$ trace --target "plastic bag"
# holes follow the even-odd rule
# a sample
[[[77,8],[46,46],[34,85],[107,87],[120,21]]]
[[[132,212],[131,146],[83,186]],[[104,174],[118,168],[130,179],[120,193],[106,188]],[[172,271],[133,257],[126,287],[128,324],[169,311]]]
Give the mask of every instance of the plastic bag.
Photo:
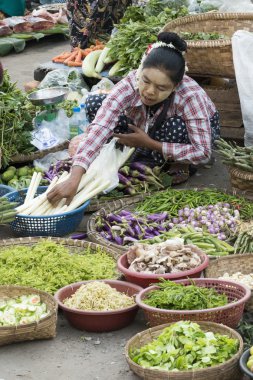
[[[247,31],[241,30],[237,30],[234,34],[232,38],[232,45],[233,59],[236,77],[237,84],[241,107],[244,126],[245,130],[244,141],[244,146],[253,146],[253,102],[252,98],[253,90],[253,34]]]
[[[63,87],[67,87],[73,91],[79,90],[83,88],[89,89],[88,85],[85,82],[82,76],[81,72],[74,68],[69,70],[65,69],[57,69],[47,73],[45,77],[41,82],[39,86],[39,88],[45,88],[58,86]]]
[[[57,114],[57,116],[54,120],[49,122],[44,120],[36,127],[32,133],[32,139],[31,143],[40,150],[51,148],[69,139],[69,120],[64,109],[60,109]]]
[[[33,163],[34,167],[38,167],[44,171],[48,171],[50,167],[51,164],[55,164],[57,162],[61,160],[65,160],[69,158],[68,150],[62,150],[64,151],[53,152],[55,153],[50,153],[44,157],[40,159],[34,160]]]
[[[196,0],[191,0],[189,5],[188,9],[190,13],[202,13],[211,11],[216,10],[218,10],[221,5],[223,4],[223,0],[203,0],[200,2]]]
[[[253,12],[253,5],[251,1],[252,0],[222,0],[222,4],[223,3],[219,9],[220,11],[225,12]]]
[[[97,92],[101,93],[103,91],[107,93],[114,87],[114,83],[109,79],[108,78],[104,78],[101,80],[95,85],[91,88],[91,92]]]
[[[119,168],[124,164],[131,155],[135,149],[126,146],[122,146],[122,150],[116,148],[116,143],[118,139],[114,137],[110,142],[104,145],[101,149],[99,154],[96,158],[91,164],[87,171],[87,174],[90,173],[94,174],[95,172],[97,178],[102,178],[110,181],[110,185],[104,192],[105,194],[109,192],[118,186],[119,182],[118,173]]]

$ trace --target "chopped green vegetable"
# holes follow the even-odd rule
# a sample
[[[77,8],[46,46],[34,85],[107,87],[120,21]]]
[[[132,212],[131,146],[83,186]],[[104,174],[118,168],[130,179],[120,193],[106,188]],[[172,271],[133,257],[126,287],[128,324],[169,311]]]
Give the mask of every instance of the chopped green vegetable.
[[[22,325],[30,323],[36,322],[45,317],[50,313],[47,309],[47,305],[40,300],[40,296],[35,294],[30,295],[24,295],[16,298],[12,298],[4,299],[0,300],[0,326],[13,326]]]
[[[69,249],[60,244],[46,240],[44,240],[31,247],[29,246],[14,246],[6,248],[0,250],[0,285],[10,284],[31,286],[48,292],[52,294],[60,288],[68,284],[84,280],[99,279],[111,279],[117,277],[115,260],[107,254],[103,248],[98,248],[95,251],[89,248],[83,250],[83,252],[78,254],[70,254]]]
[[[228,300],[226,294],[220,294],[213,288],[208,288],[194,285],[194,282],[190,285],[185,286],[185,285],[162,279],[161,278],[161,282],[157,284],[160,289],[151,291],[147,293],[146,298],[142,301],[149,306],[161,309],[176,310],[200,310],[218,307],[228,304]]]
[[[231,358],[238,350],[239,344],[238,340],[216,333],[203,331],[197,323],[186,321],[179,321],[164,329],[160,335],[151,342],[141,347],[130,352],[130,356],[133,361],[144,368],[151,368],[159,370],[178,371],[210,367],[223,363]]]
[[[216,33],[215,32],[211,33],[200,32],[196,33],[186,32],[180,32],[179,34],[183,39],[188,40],[196,40],[194,41],[201,40],[215,40],[224,39],[228,39],[228,37],[222,34]]]

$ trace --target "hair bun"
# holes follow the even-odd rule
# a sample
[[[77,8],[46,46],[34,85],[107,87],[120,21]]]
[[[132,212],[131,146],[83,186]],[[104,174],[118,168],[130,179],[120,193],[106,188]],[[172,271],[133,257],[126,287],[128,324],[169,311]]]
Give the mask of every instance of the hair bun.
[[[168,44],[172,43],[175,48],[181,52],[185,52],[187,49],[187,45],[186,41],[181,38],[178,34],[171,32],[160,32],[158,36],[158,41],[164,42],[164,43]]]

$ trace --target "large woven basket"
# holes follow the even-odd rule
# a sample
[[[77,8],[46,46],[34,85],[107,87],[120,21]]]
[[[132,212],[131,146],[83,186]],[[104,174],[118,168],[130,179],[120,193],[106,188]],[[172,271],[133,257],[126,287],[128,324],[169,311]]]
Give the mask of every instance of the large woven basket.
[[[240,272],[247,275],[248,274],[253,273],[253,254],[245,254],[241,255],[233,255],[225,257],[220,257],[214,260],[209,262],[209,266],[205,270],[205,277],[209,277],[216,278],[222,277],[226,272],[230,275],[235,273]],[[253,294],[250,298],[246,303],[245,307],[247,311],[253,312]]]
[[[56,152],[61,151],[68,148],[69,142],[70,141],[66,141],[62,143],[55,146],[51,148],[36,151],[29,154],[19,154],[19,153],[11,157],[10,163],[19,163],[30,162],[37,159],[40,159],[46,156],[47,154]]]
[[[149,306],[143,302],[149,292],[158,289],[157,285],[145,289],[138,294],[136,298],[136,301],[140,308],[142,308],[149,326],[156,326],[164,323],[168,323],[179,320],[206,321],[221,323],[235,329],[239,323],[242,316],[246,301],[249,299],[250,295],[249,289],[241,284],[231,281],[220,280],[209,278],[202,279],[204,278],[196,279],[193,282],[199,287],[214,288],[218,293],[226,295],[229,303],[224,306],[209,309],[197,310],[173,310],[161,309]],[[191,285],[191,280],[180,280],[175,282],[186,285],[184,286]]]
[[[28,325],[8,326],[0,326],[0,346],[16,342],[44,339],[50,339],[56,336],[57,308],[57,303],[53,296],[43,291],[29,287],[21,286],[8,285],[4,286],[0,286],[0,300],[8,298],[13,298],[18,297],[22,295],[27,295],[36,294],[40,296],[42,302],[46,303],[49,315],[42,319],[37,322],[26,324]]]
[[[215,32],[227,36],[229,39],[211,40],[199,40],[195,41],[191,40],[187,41],[187,47],[186,60],[190,75],[197,75],[220,76],[234,79],[235,75],[233,62],[231,38],[235,31],[242,30],[253,31],[253,13],[222,13],[210,12],[201,14],[186,16],[172,21],[165,25],[162,31],[174,32],[178,33],[183,32],[188,32],[195,33],[202,32],[211,33]]]
[[[125,353],[126,359],[132,371],[141,378],[147,380],[240,380],[242,376],[239,369],[239,359],[243,351],[243,342],[240,334],[228,327],[220,324],[209,322],[197,322],[204,331],[211,331],[211,332],[229,336],[231,338],[239,340],[239,348],[237,353],[230,359],[224,363],[210,368],[192,370],[175,372],[171,371],[161,371],[153,369],[144,368],[132,361],[129,355],[130,351],[141,347],[157,338],[162,333],[163,329],[171,325],[172,324],[166,324],[154,327],[137,334],[128,341],[125,348]]]
[[[253,199],[253,172],[248,172],[234,167],[229,169],[231,183],[233,188],[238,189],[243,191],[245,195],[245,197]]]

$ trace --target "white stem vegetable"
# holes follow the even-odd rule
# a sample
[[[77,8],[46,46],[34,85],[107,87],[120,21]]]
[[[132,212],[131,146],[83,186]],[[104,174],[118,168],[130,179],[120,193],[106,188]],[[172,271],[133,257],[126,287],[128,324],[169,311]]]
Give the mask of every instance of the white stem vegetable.
[[[30,199],[30,195],[36,179],[38,173],[36,172],[34,172],[29,186],[27,191],[25,199],[24,204],[28,203]]]
[[[96,65],[95,70],[97,73],[101,73],[105,65],[104,61],[106,58],[110,50],[108,47],[105,47],[102,51],[102,52],[99,57]]]
[[[83,73],[86,77],[92,77],[101,79],[101,76],[95,71],[95,67],[100,55],[101,54],[103,50],[95,50],[97,51],[93,51],[88,54],[83,61],[82,65],[82,69]]]
[[[29,198],[29,202],[30,201],[34,199],[34,196],[39,186],[40,182],[42,178],[42,174],[40,172],[38,173],[37,174],[37,175],[35,179],[34,184],[30,192]]]

